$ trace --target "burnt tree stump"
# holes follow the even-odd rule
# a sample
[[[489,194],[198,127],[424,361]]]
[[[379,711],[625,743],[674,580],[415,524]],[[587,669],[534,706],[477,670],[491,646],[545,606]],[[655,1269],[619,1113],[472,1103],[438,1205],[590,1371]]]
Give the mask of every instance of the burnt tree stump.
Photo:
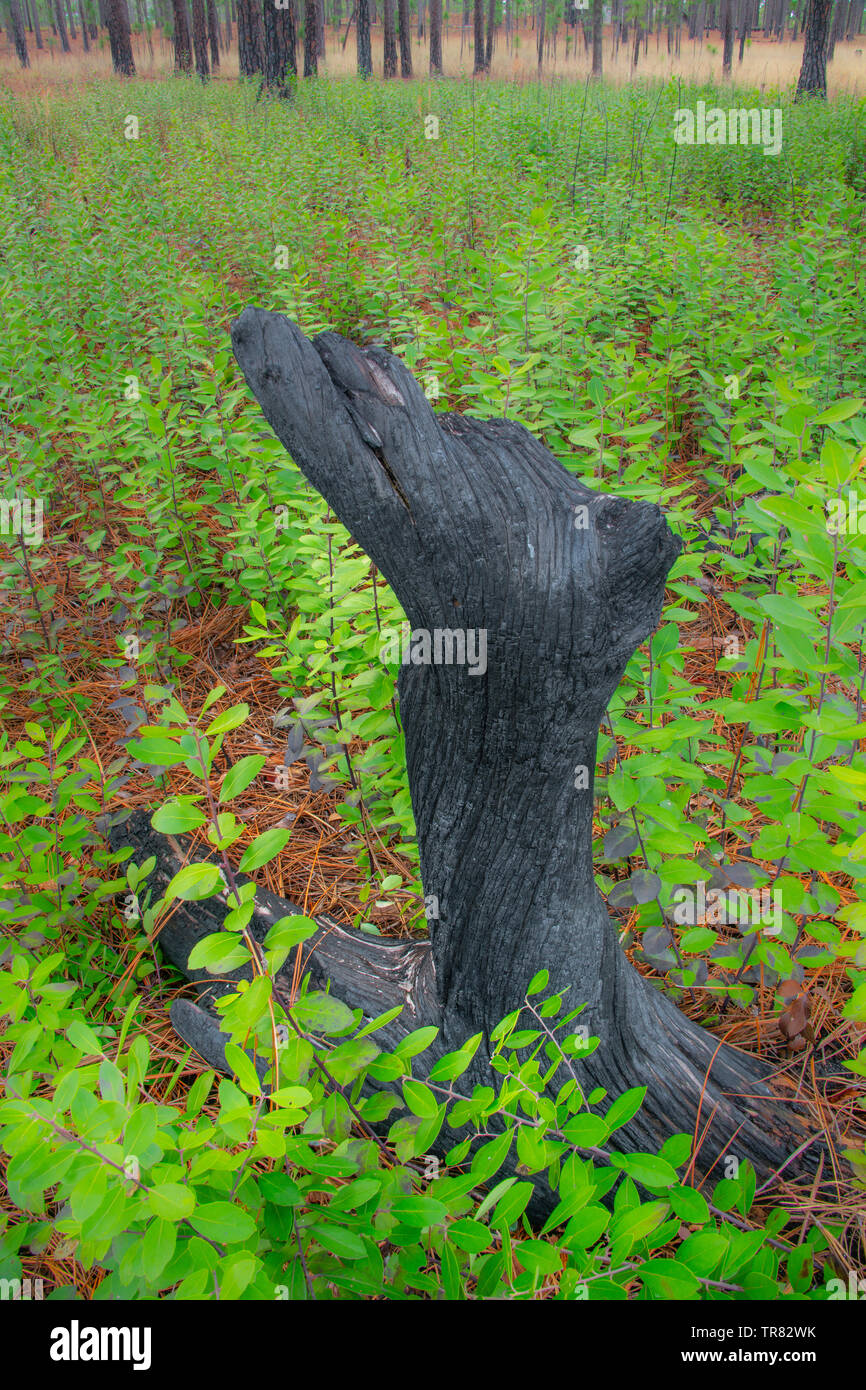
[[[777,1169],[814,1136],[787,1096],[771,1085],[772,1067],[714,1038],[684,1015],[629,964],[592,875],[593,774],[599,723],[631,655],[658,625],[667,575],[680,549],[659,508],[587,489],[519,423],[434,414],[419,385],[399,361],[380,348],[360,348],[331,332],[310,341],[285,317],[250,307],[231,326],[235,355],[274,433],[393,587],[414,630],[486,630],[486,673],[456,664],[402,665],[398,685],[424,890],[439,900],[428,942],[388,942],[321,920],[320,934],[305,944],[316,980],[330,979],[335,994],[372,1017],[399,1002],[405,1011],[384,1033],[385,1046],[420,1024],[436,1024],[441,1032],[428,1057],[456,1048],[518,1007],[533,973],[546,966],[551,991],[570,987],[570,1008],[587,1001],[579,1020],[601,1044],[576,1065],[585,1093],[601,1085],[612,1099],[635,1084],[649,1087],[642,1110],[618,1135],[619,1148],[653,1152],[675,1131],[695,1133],[700,1139],[694,1171],[705,1174],[728,1151],[750,1159],[762,1177]],[[179,904],[159,938],[169,958],[208,992],[231,988],[185,966],[193,943],[222,924],[224,901]],[[222,1033],[208,1011],[182,1000],[171,1009],[174,1026],[213,1065],[225,1067]],[[156,877],[164,887],[186,852],[139,817],[112,837],[158,859]],[[261,940],[274,918],[297,909],[259,889],[252,930]],[[460,1088],[494,1082],[482,1045]],[[814,1145],[785,1169],[788,1176],[813,1167]],[[441,1147],[456,1142],[446,1129]]]

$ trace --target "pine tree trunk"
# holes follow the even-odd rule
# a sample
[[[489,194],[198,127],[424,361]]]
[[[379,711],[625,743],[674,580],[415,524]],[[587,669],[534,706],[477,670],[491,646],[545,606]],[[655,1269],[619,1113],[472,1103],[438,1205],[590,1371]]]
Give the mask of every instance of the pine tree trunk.
[[[215,0],[206,0],[207,26],[210,49],[211,68],[215,71],[220,68],[219,37],[219,28]]]
[[[442,0],[430,0],[430,72],[442,75],[442,13],[443,9]]]
[[[603,74],[603,6],[604,0],[592,0],[592,74],[595,79],[601,79]]]
[[[541,9],[537,36],[538,46],[537,52],[539,73],[541,72],[543,63],[543,50],[546,24],[547,4],[547,0],[541,0]]]
[[[401,78],[411,78],[413,74],[410,21],[408,0],[397,0],[398,26],[398,32],[400,53]]]
[[[281,99],[286,99],[289,95],[287,76],[288,69],[295,73],[297,62],[296,49],[297,39],[295,14],[292,1],[292,8],[278,8],[272,3],[266,3],[263,10],[264,88]]]
[[[303,73],[304,77],[317,76],[318,68],[318,54],[317,9],[316,0],[305,0],[304,19],[304,62]]]
[[[38,7],[37,0],[32,0],[30,11],[33,23],[33,28],[37,50],[43,50],[44,46],[38,12]]]
[[[356,36],[357,40],[357,70],[359,75],[365,78],[372,76],[372,62],[371,45],[369,0],[357,0]]]
[[[66,15],[68,26],[69,39],[74,42],[77,38],[77,31],[75,25],[71,0],[66,0]]]
[[[84,0],[79,0],[79,15],[82,29],[83,51],[88,52],[90,48],[90,42],[88,34],[88,25],[84,8]]]
[[[202,81],[207,80],[210,74],[208,51],[207,22],[205,4],[205,0],[191,0],[192,12],[193,44],[196,72]]]
[[[133,56],[129,16],[125,0],[107,0],[106,13],[114,71],[120,76],[134,76],[136,71]]]
[[[62,0],[54,0],[53,9],[56,31],[60,39],[62,52],[67,53],[71,51],[62,4]]]
[[[723,50],[722,75],[730,79],[732,68],[734,33],[734,0],[721,0],[722,11],[721,15]]]
[[[303,950],[315,984],[330,978],[335,995],[373,1018],[399,1001],[404,1011],[382,1036],[390,1048],[408,1031],[430,1023],[440,1029],[425,1064],[481,1032],[484,1042],[459,1089],[497,1083],[488,1061],[491,1029],[521,1004],[531,976],[546,967],[551,991],[569,990],[569,1008],[586,1003],[579,1022],[600,1045],[576,1062],[585,1095],[600,1086],[613,1098],[635,1085],[649,1087],[644,1106],[617,1136],[617,1148],[654,1153],[671,1133],[701,1133],[694,1169],[703,1176],[732,1146],[764,1176],[815,1139],[797,1115],[794,1086],[779,1100],[769,1063],[719,1043],[637,973],[622,950],[593,876],[593,777],[599,723],[633,652],[658,626],[667,574],[681,549],[657,506],[592,491],[561,465],[528,430],[508,419],[478,420],[434,412],[403,363],[379,348],[362,349],[330,332],[310,342],[283,316],[247,308],[231,328],[235,355],[267,419],[295,462],[395,590],[416,639],[439,631],[487,634],[485,670],[423,659],[402,665],[398,683],[409,780],[425,895],[436,902],[429,940],[407,942],[373,938],[325,920]],[[224,898],[175,904],[158,937],[163,950],[210,998],[233,987],[187,965],[194,942],[220,927],[227,908]],[[127,826],[112,830],[112,848],[133,844],[137,862],[156,856],[154,891],[158,896],[190,847],[153,832],[140,812]],[[183,1000],[171,1008],[173,1025],[212,1064],[225,1070],[224,1037],[213,1015]],[[292,906],[259,888],[251,929],[259,940]],[[790,1177],[815,1165],[804,1155],[786,1169]],[[436,1145],[447,1148],[456,1138],[445,1131]],[[286,992],[291,970],[275,982]]]
[[[395,77],[397,70],[397,50],[395,20],[394,0],[383,0],[383,39],[384,45],[383,68],[383,76],[387,79]]]
[[[474,62],[473,71],[475,75],[485,72],[485,44],[483,0],[473,0],[474,50]]]
[[[826,100],[826,56],[831,0],[809,0],[804,36],[804,53],[796,93],[796,100],[809,96],[817,96]]]
[[[494,35],[494,21],[496,0],[488,0],[487,24],[485,54],[485,67],[489,72],[492,62]]]
[[[238,34],[239,60],[239,72],[241,76],[250,76],[264,72],[264,57],[260,32],[257,21],[256,0],[237,0],[236,10]]]
[[[172,0],[174,59],[174,67],[176,71],[186,73],[192,71],[192,54],[188,18],[185,0]]]
[[[224,19],[225,39],[227,47],[231,45],[233,37],[231,10],[230,0],[225,0]]]
[[[9,12],[11,36],[21,68],[28,68],[30,64],[26,38],[26,33],[19,5],[19,0],[9,0]]]

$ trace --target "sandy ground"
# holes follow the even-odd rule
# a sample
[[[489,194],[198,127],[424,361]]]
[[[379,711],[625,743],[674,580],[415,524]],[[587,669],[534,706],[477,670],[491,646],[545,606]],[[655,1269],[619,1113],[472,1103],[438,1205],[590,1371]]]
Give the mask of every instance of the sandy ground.
[[[27,34],[32,67],[22,72],[4,32],[0,46],[0,84],[11,90],[37,90],[44,87],[97,80],[111,75],[111,65],[107,40],[86,54],[82,51],[80,31],[70,55],[63,55],[49,28],[44,33],[46,49],[37,51],[31,34]],[[605,33],[604,60],[605,77],[618,83],[637,78],[667,78],[674,75],[696,83],[721,79],[721,43],[719,34],[711,34],[702,44],[689,41],[683,32],[679,57],[667,54],[665,33],[658,43],[654,34],[635,71],[631,65],[631,44],[614,55],[610,29]],[[762,87],[784,87],[796,82],[802,58],[802,41],[776,43],[757,35],[746,47],[743,63],[739,65],[735,48],[732,82]],[[866,92],[866,35],[837,46],[834,59],[828,66],[828,92]],[[492,77],[526,82],[538,78],[534,35],[528,29],[509,47],[502,33],[493,60]],[[544,78],[584,81],[590,65],[582,40],[566,44],[564,26],[560,26],[555,52],[545,56]],[[151,51],[144,37],[132,36],[138,75],[146,78],[164,75],[171,71],[173,56],[170,43],[156,36]],[[355,32],[350,33],[346,48],[342,48],[343,27],[338,33],[329,27],[326,36],[326,59],[322,69],[334,77],[355,72]],[[467,31],[461,52],[461,34],[452,26],[443,43],[445,75],[472,74],[471,32]],[[427,77],[429,63],[427,41],[412,39],[415,76]],[[223,57],[220,77],[237,77],[238,67],[236,41]],[[373,32],[374,72],[382,74],[382,33],[378,26]]]

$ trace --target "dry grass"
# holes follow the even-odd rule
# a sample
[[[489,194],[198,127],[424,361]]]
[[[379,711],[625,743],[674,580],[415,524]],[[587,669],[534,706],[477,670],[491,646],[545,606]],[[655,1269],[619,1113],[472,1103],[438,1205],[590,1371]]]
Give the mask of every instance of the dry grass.
[[[66,84],[78,85],[111,77],[111,61],[106,38],[84,54],[80,34],[68,56],[61,53],[58,40],[46,32],[46,48],[39,52],[28,34],[31,68],[22,72],[4,34],[0,48],[0,82],[13,91],[34,91]],[[703,83],[721,79],[721,40],[717,32],[701,43],[682,37],[680,55],[667,55],[665,36],[650,38],[647,53],[642,52],[637,70],[632,67],[632,45],[621,46],[614,56],[611,30],[605,33],[604,59],[605,77],[618,84],[637,79],[681,78],[686,82]],[[776,42],[756,36],[748,45],[741,65],[735,54],[732,78],[734,85],[778,89],[795,85],[804,52],[802,42]],[[833,61],[828,66],[829,93],[866,93],[866,36],[837,45]],[[527,29],[509,46],[502,35],[493,58],[492,77],[523,82],[537,79],[535,35]],[[565,31],[561,27],[556,46],[545,57],[543,77],[583,82],[591,64],[582,41],[566,50]],[[146,79],[162,78],[172,71],[173,53],[171,42],[157,35],[150,46],[142,36],[133,36],[137,75]],[[324,69],[330,76],[352,75],[356,69],[354,32],[342,48],[344,30],[327,29]],[[447,77],[471,76],[472,69],[471,32],[463,37],[453,29],[443,38],[443,66]],[[412,39],[415,76],[425,78],[428,72],[428,41]],[[224,56],[218,78],[235,78],[239,72],[236,39]],[[378,26],[373,31],[373,69],[381,75],[383,34]]]

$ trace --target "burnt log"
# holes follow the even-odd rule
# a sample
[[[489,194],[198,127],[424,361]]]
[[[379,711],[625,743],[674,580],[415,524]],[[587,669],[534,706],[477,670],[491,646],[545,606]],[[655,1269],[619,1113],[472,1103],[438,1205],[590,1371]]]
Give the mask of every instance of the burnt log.
[[[486,664],[426,659],[423,639],[400,671],[398,687],[424,891],[439,904],[427,941],[394,942],[353,931],[325,919],[304,949],[316,982],[330,979],[334,994],[373,1017],[399,1002],[405,1010],[385,1031],[385,1046],[424,1023],[440,1028],[428,1060],[490,1030],[522,1002],[530,977],[545,966],[551,991],[569,990],[569,1007],[587,1003],[580,1021],[601,1044],[576,1064],[584,1094],[603,1086],[611,1099],[637,1084],[649,1087],[643,1108],[616,1137],[620,1149],[653,1152],[675,1131],[698,1135],[694,1171],[722,1176],[720,1157],[734,1152],[766,1178],[805,1146],[785,1175],[814,1170],[815,1135],[765,1061],[716,1040],[634,969],[623,951],[592,872],[593,774],[599,723],[630,657],[658,624],[667,575],[681,548],[657,506],[592,491],[565,469],[527,429],[512,421],[435,414],[408,369],[379,347],[361,348],[331,332],[310,341],[284,316],[248,307],[231,327],[235,356],[271,427],[295,461],[392,586],[416,635],[440,631],[486,640]],[[217,899],[177,905],[159,938],[165,952],[205,994],[231,987],[185,965],[194,942],[220,926],[227,904]],[[138,862],[155,853],[163,887],[189,850],[139,819],[113,833],[114,844],[134,843]],[[226,1039],[207,1010],[179,1000],[171,1013],[177,1032],[216,1066]],[[297,909],[260,889],[251,929],[260,941],[274,920]],[[497,1083],[482,1045],[460,1088]],[[439,1147],[456,1142],[446,1129]]]

